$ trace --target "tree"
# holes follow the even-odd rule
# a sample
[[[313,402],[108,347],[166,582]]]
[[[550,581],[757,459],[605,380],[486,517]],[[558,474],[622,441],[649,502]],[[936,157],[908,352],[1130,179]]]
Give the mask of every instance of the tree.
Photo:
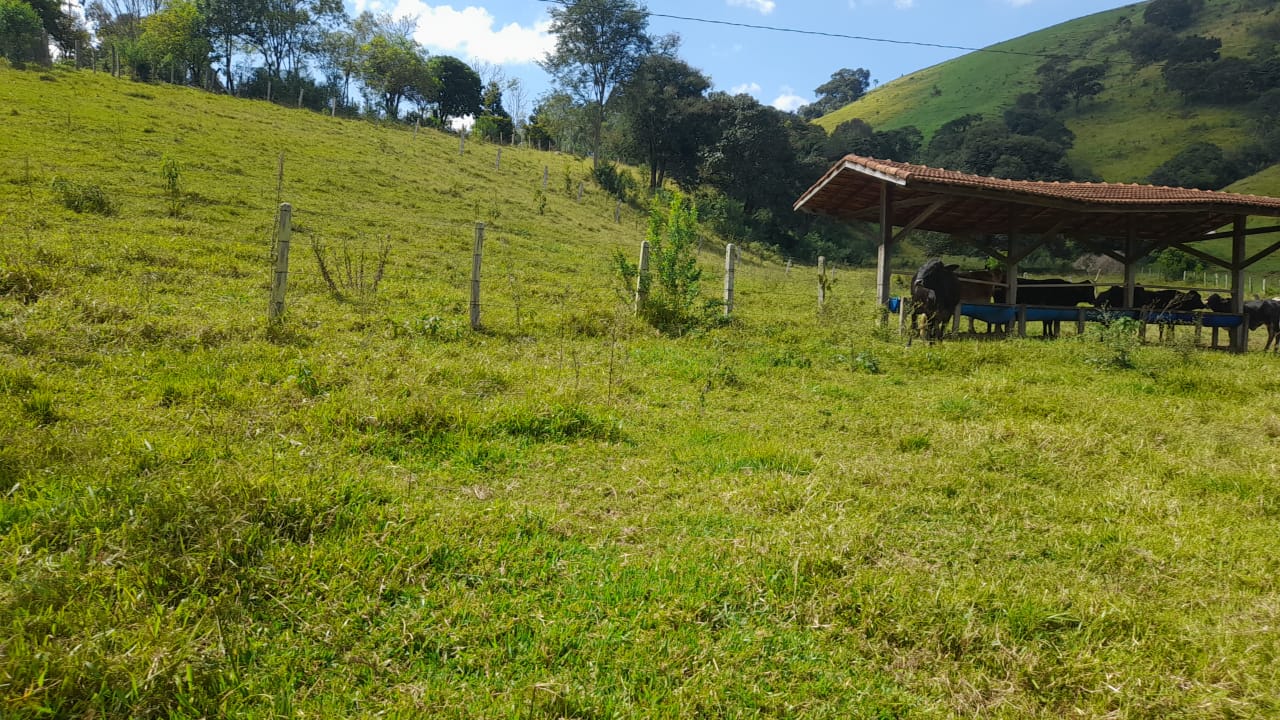
[[[283,78],[286,72],[300,73],[306,56],[318,49],[324,23],[345,17],[341,0],[263,0],[264,4],[260,11],[250,18],[245,39],[262,56],[268,80]],[[267,99],[271,99],[270,88]]]
[[[1150,182],[1159,185],[1215,190],[1221,189],[1238,178],[1238,170],[1226,156],[1222,148],[1213,143],[1200,142],[1191,144],[1153,171],[1149,177]]]
[[[435,81],[428,72],[422,49],[411,39],[399,35],[377,34],[360,48],[359,76],[368,91],[374,98],[387,118],[394,120],[398,119],[400,104],[406,98],[431,96],[435,94]]]
[[[750,216],[761,210],[789,208],[801,189],[804,181],[795,170],[796,154],[791,144],[786,124],[787,114],[760,103],[750,96],[743,94],[732,96],[722,93],[713,93],[709,98],[712,104],[711,114],[716,120],[714,139],[703,151],[703,177],[714,186],[743,204],[744,213]]]
[[[690,184],[697,178],[697,152],[707,139],[709,127],[704,94],[710,86],[710,80],[699,71],[675,57],[655,54],[646,57],[635,74],[617,93],[614,103],[626,140],[623,149],[628,158],[644,162],[649,168],[649,188],[660,188],[669,175],[682,184]]]
[[[646,12],[633,0],[578,0],[568,5],[552,5],[550,33],[556,37],[556,47],[539,63],[559,85],[585,103],[591,112],[593,167],[598,169],[605,104],[614,88],[631,77],[652,47],[652,41],[646,33],[648,21]]]
[[[1075,108],[1078,111],[1082,99],[1098,95],[1105,89],[1102,81],[1106,73],[1106,69],[1103,65],[1082,66],[1068,73],[1060,82],[1065,94],[1074,100]]]
[[[481,113],[473,127],[473,132],[487,140],[501,142],[512,137],[513,128],[510,116],[503,107],[501,85],[495,80],[491,80],[485,88],[481,98]]]
[[[432,89],[434,94],[426,99],[436,104],[437,116],[444,120],[472,115],[478,115],[481,111],[481,83],[478,74],[464,62],[452,56],[434,56],[427,61],[427,73],[434,80]]]
[[[33,10],[38,17],[43,28],[63,52],[69,54],[74,51],[76,40],[87,40],[86,34],[75,18],[62,10],[63,3],[58,0],[24,0],[19,4],[26,4]]]
[[[542,97],[530,116],[528,124],[528,141],[536,147],[551,145],[562,151],[583,155],[590,145],[589,140],[592,131],[590,118],[581,106],[575,103],[572,97],[562,92],[549,94]]]
[[[235,83],[232,68],[237,45],[248,37],[252,18],[257,14],[265,11],[265,0],[198,0],[198,7],[205,20],[205,28],[210,39],[220,53],[223,66],[225,88],[228,94],[235,94]]]
[[[1147,24],[1162,26],[1174,31],[1182,30],[1190,26],[1196,15],[1203,6],[1203,0],[1152,0],[1143,11],[1144,20]]]
[[[811,120],[834,111],[856,101],[866,93],[870,86],[870,71],[863,68],[854,69],[842,68],[831,75],[830,80],[814,89],[819,100],[800,109],[800,114],[804,119]]]
[[[1261,93],[1263,85],[1258,76],[1258,66],[1245,58],[1227,57],[1217,61],[1166,65],[1162,72],[1169,89],[1182,94],[1186,100],[1230,104],[1250,101]]]
[[[41,43],[42,24],[39,17],[31,7],[21,0],[0,0],[0,56],[15,62],[19,62],[38,59],[37,50]]]
[[[198,86],[209,64],[212,46],[206,35],[204,18],[193,0],[171,0],[162,10],[143,19],[142,24],[143,31],[140,40],[142,47],[154,66],[170,68],[170,78],[176,81],[176,70],[181,67],[182,82],[189,80]]]

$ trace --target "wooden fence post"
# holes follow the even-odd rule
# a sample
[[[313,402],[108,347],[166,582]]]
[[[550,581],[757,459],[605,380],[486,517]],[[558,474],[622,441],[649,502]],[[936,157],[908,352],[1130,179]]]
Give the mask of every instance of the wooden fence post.
[[[268,312],[268,322],[276,322],[284,313],[288,273],[289,252],[291,236],[291,204],[284,203],[279,206],[277,238],[276,243],[274,268]]]
[[[460,131],[459,136],[459,155],[463,155],[465,148],[465,131]]]
[[[415,119],[413,138],[416,141],[420,126],[420,119]]]
[[[622,201],[618,199],[615,209],[615,224],[621,224],[621,219]]]
[[[584,191],[585,185],[585,181],[580,181],[578,190],[577,195],[577,202],[581,203]]]
[[[734,291],[736,248],[734,244],[730,244],[726,245],[725,267],[724,296],[724,316],[727,317],[731,316],[734,306]]]
[[[473,330],[479,330],[481,325],[480,318],[481,265],[485,230],[485,223],[476,223],[471,284],[470,317],[471,326]]]
[[[638,314],[647,302],[650,288],[649,268],[650,258],[650,243],[646,240],[641,243],[640,257],[638,267],[637,284],[635,296],[635,310]]]

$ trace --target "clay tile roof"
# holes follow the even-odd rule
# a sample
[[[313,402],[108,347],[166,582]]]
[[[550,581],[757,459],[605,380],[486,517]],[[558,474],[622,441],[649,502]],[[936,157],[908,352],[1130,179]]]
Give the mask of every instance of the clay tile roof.
[[[1255,205],[1280,211],[1280,198],[1193,189],[1134,184],[1076,182],[1021,181],[973,175],[960,172],[900,162],[848,155],[841,162],[890,175],[903,181],[909,186],[914,182],[920,182],[1081,201],[1096,204],[1193,204]]]
[[[794,209],[849,220],[878,221],[881,185],[895,185],[895,203],[919,208],[932,201],[946,201],[917,226],[921,229],[952,233],[1005,233],[1013,226],[1020,232],[1047,232],[1056,227],[1072,233],[1117,237],[1132,223],[1140,238],[1188,241],[1231,222],[1236,217],[1254,215],[1280,217],[1280,198],[1134,184],[1026,181],[1001,179],[900,162],[850,155],[840,160],[795,203]],[[895,214],[896,225],[911,215]]]

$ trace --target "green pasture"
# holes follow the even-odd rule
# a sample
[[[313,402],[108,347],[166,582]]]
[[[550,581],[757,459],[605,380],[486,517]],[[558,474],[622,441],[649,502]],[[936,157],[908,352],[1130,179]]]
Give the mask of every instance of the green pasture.
[[[893,325],[877,328],[871,272],[839,268],[820,312],[815,268],[743,254],[733,317],[672,339],[638,324],[616,276],[615,251],[635,259],[645,215],[595,188],[582,161],[523,149],[459,142],[455,136],[348,120],[87,73],[0,70],[0,717],[909,718],[1260,718],[1280,715],[1280,359],[1260,352],[1233,355],[1194,348],[1189,331],[1164,344],[1097,330],[1057,341],[961,339],[907,346]],[[286,317],[276,326],[265,321],[276,194],[294,207]],[[482,331],[469,329],[468,300],[475,222],[484,222]],[[704,296],[718,298],[724,246],[708,236],[701,250]],[[68,210],[56,182],[98,190],[109,214]],[[322,279],[312,242],[319,244],[339,293]],[[161,170],[176,161],[180,193],[171,195]],[[382,247],[388,257],[376,290],[371,287]]]

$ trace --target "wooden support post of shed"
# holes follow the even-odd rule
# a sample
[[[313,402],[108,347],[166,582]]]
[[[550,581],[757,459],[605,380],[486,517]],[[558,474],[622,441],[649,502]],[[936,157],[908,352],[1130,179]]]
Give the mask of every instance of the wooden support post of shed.
[[[1231,282],[1232,313],[1244,313],[1244,271],[1247,266],[1245,257],[1246,249],[1247,216],[1236,216],[1233,226],[1232,247]],[[1231,351],[1239,353],[1246,352],[1248,348],[1249,330],[1246,322],[1242,322],[1232,335]]]
[[[889,301],[891,289],[891,270],[892,248],[894,236],[893,231],[893,215],[894,185],[887,182],[881,182],[880,228],[880,244],[878,250],[877,283],[877,301],[880,306],[887,307]]]
[[[1016,307],[1018,306],[1018,276],[1020,259],[1016,251],[1016,243],[1014,233],[1010,230],[1008,241],[1008,259],[1006,263],[1006,298],[1005,302]],[[1009,334],[1017,333],[1020,337],[1025,336],[1025,307],[1018,307],[1015,321],[1010,323],[1008,330]]]
[[[1136,229],[1132,220],[1130,219],[1125,240],[1124,261],[1124,308],[1130,308],[1134,306],[1136,282],[1137,244]]]
[[[888,183],[882,182],[880,190],[880,237],[877,258],[877,302],[880,306],[887,307],[889,302],[891,290],[891,269],[893,236],[892,209],[894,186]]]

